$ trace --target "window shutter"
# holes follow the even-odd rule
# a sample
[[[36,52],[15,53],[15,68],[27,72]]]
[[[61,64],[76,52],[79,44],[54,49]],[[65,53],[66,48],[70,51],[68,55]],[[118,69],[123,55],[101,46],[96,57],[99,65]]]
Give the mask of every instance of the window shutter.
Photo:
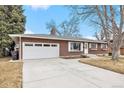
[[[70,52],[71,51],[70,46],[71,48],[71,42],[68,42],[68,51]]]
[[[103,48],[108,48],[108,45],[106,44],[104,44],[105,47]]]
[[[91,43],[89,43],[89,48],[91,48]]]
[[[101,44],[101,48],[103,48],[103,46],[105,45]]]
[[[83,51],[83,43],[81,43],[81,45],[80,48],[81,46],[81,51]]]
[[[98,44],[96,42],[96,50],[98,48]]]

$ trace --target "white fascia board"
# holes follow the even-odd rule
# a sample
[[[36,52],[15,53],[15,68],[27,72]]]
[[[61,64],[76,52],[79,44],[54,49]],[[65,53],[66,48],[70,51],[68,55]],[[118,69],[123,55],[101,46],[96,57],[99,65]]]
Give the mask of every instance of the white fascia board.
[[[95,41],[97,42],[94,41],[82,40],[69,39],[60,38],[56,38],[52,37],[53,38],[49,37],[45,37],[41,36],[43,37],[39,36],[25,36],[21,34],[9,34],[10,37],[26,37],[30,38],[28,37],[33,38],[39,38],[46,39],[57,40],[61,40],[74,41],[86,42],[89,43],[87,42],[100,43],[108,43],[106,42],[100,41],[102,42],[98,41],[100,42]]]
[[[89,43],[87,42],[100,43],[108,43],[106,42],[97,42],[93,41],[81,40],[70,39],[58,38],[45,37],[40,37],[42,36],[38,37],[40,36],[22,36],[20,37],[24,37],[37,38],[47,39],[56,40],[62,40],[75,41],[85,42]]]
[[[16,34],[9,34],[10,37],[20,37],[22,35]]]

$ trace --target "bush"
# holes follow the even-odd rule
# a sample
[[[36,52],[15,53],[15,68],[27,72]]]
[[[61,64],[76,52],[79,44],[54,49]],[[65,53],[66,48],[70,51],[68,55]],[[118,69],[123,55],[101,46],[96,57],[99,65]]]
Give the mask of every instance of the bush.
[[[112,53],[108,53],[109,56],[112,56]]]

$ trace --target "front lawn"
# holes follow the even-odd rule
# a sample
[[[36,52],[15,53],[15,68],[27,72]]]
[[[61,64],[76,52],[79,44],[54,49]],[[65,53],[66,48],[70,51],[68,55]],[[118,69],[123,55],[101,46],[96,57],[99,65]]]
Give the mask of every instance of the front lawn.
[[[0,58],[0,87],[3,88],[18,88],[22,87],[22,69],[23,63],[21,62],[9,62],[10,58]]]
[[[82,64],[83,63],[98,67],[109,70],[123,74],[124,74],[124,57],[120,57],[118,62],[115,62],[115,65],[114,63],[111,59],[110,57],[100,57],[98,58],[87,58],[85,59],[83,58],[79,60]]]

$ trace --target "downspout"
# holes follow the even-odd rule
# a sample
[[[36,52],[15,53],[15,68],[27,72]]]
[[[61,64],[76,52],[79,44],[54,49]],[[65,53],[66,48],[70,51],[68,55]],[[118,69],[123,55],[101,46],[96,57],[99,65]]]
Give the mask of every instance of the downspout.
[[[21,35],[19,38],[20,43],[19,41],[19,46],[20,44],[19,48],[20,46],[19,53],[19,60],[23,59],[21,58],[22,54],[21,47],[22,49],[21,40]]]

